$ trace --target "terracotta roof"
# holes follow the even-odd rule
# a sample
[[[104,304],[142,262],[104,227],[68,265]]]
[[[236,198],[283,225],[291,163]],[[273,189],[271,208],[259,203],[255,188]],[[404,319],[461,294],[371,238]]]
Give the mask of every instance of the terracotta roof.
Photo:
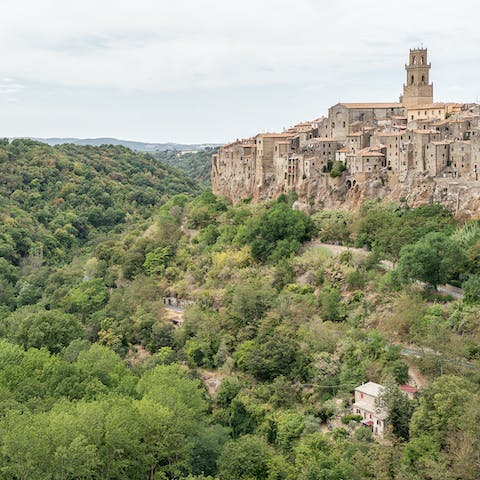
[[[415,393],[419,390],[417,388],[409,385],[408,385],[405,384],[400,386],[400,390],[401,390],[405,392],[411,393]]]
[[[261,137],[278,138],[288,138],[294,136],[294,134],[292,133],[285,132],[283,133],[260,133],[255,136],[255,138]]]
[[[377,136],[383,136],[387,137],[392,136],[400,136],[401,134],[401,132],[379,132],[378,131]]]
[[[369,149],[371,148],[367,148],[358,151],[357,154],[363,157],[383,157],[386,156],[382,153],[378,151],[372,150]],[[371,383],[373,382],[368,382]]]
[[[423,110],[434,109],[445,108],[447,104],[438,102],[440,103],[438,103],[426,104],[409,107],[407,109],[408,111],[417,110]]]
[[[383,103],[379,102],[367,103],[345,103],[341,102],[340,105],[353,109],[372,109],[379,108],[377,109],[392,108],[402,108],[403,104],[395,102],[396,103]]]

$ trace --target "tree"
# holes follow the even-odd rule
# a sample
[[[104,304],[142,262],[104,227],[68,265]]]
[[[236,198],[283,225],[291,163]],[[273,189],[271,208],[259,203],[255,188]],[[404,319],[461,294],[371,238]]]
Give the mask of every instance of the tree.
[[[335,443],[333,437],[329,437],[322,433],[317,432],[304,436],[295,448],[295,464],[298,480],[314,480],[318,479],[333,480],[359,480],[361,477],[357,469],[350,463],[351,459],[343,459],[343,445]]]
[[[432,232],[428,234],[416,243],[412,245],[407,245],[401,250],[398,268],[401,277],[405,280],[419,280],[432,285],[436,288],[437,285],[445,283],[453,278],[461,269],[465,262],[465,255],[461,248],[452,240],[443,233]]]
[[[33,347],[40,348],[44,347],[54,353],[58,353],[74,340],[80,339],[85,336],[85,329],[74,315],[67,314],[60,310],[47,310],[40,306],[35,305],[20,308],[5,319],[4,333],[6,338],[27,348]]]
[[[405,440],[408,440],[409,436],[409,426],[411,417],[413,413],[413,407],[412,403],[405,394],[401,391],[396,383],[391,379],[384,383],[386,384],[384,389],[378,398],[378,406],[385,410],[387,414],[387,423],[392,426],[393,432],[396,436]]]
[[[82,282],[79,286],[71,290],[63,302],[65,309],[68,313],[79,313],[84,318],[103,307],[107,303],[109,296],[108,290],[107,288],[101,279],[96,278]]]
[[[168,263],[173,254],[172,249],[169,245],[165,247],[158,247],[153,251],[146,254],[145,259],[144,266],[145,272],[149,275],[159,275],[163,274]]]
[[[236,440],[226,444],[219,459],[219,476],[220,480],[267,480],[269,478],[274,451],[262,438],[250,435],[245,435]]]
[[[335,321],[340,321],[344,319],[345,313],[345,307],[342,301],[341,293],[337,286],[325,286],[320,293],[320,302],[322,309],[321,315],[324,320]]]
[[[254,340],[244,342],[240,344],[234,354],[234,358],[239,368],[250,373],[260,380],[270,380],[280,375],[290,375],[297,366],[299,357],[299,348],[295,339],[282,327],[278,327],[271,331],[258,337]]]
[[[464,292],[464,299],[465,303],[471,304],[475,304],[480,303],[480,274],[475,275],[470,275],[468,279],[462,284],[462,288]]]
[[[264,262],[268,260],[273,261],[278,261],[282,258],[288,257],[299,249],[301,242],[310,239],[313,232],[313,223],[307,215],[300,211],[292,210],[288,204],[279,200],[268,208],[264,213],[259,216],[251,218],[244,226],[240,235],[241,240],[251,245],[252,253],[255,259]]]
[[[425,435],[430,436],[433,442],[438,445],[444,446],[449,433],[455,433],[460,428],[463,417],[465,413],[466,406],[478,400],[472,392],[473,386],[466,380],[462,378],[450,375],[445,375],[433,381],[431,385],[423,391],[418,407],[412,417],[410,429],[412,437],[416,438]]]

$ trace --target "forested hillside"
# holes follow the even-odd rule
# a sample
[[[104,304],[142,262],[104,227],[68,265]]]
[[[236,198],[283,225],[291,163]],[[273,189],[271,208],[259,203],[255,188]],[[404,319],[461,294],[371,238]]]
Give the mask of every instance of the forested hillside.
[[[232,205],[206,191],[198,195],[195,183],[153,158],[118,147],[45,146],[28,140],[1,144],[0,156],[2,233],[0,351],[0,477],[15,479],[210,479],[226,480],[395,479],[480,479],[480,224],[461,224],[438,205],[416,208],[370,201],[357,212],[320,210],[309,215],[292,209],[293,196],[269,203]],[[386,388],[382,401],[388,413],[389,431],[380,440],[352,414],[353,388],[367,381],[382,383]],[[175,326],[164,307],[164,296],[193,301]],[[398,389],[399,384],[413,381],[420,388],[417,398],[409,401]],[[464,289],[455,299],[437,288],[446,281]]]
[[[182,192],[191,193],[198,191],[196,183],[180,172],[157,162],[151,157],[119,146],[87,147],[64,145],[53,147],[29,140],[15,140],[10,144],[6,141],[0,144],[0,196],[2,221],[0,251],[3,257],[17,265],[28,257],[39,256],[49,261],[62,261],[68,257],[72,248],[81,245],[101,232],[120,232],[125,224],[132,223],[148,216],[171,195]]]
[[[211,168],[211,156],[218,151],[218,148],[207,147],[196,151],[179,151],[169,150],[161,152],[157,152],[154,154],[156,158],[165,163],[181,170],[191,178],[199,182],[205,187],[210,184]]]

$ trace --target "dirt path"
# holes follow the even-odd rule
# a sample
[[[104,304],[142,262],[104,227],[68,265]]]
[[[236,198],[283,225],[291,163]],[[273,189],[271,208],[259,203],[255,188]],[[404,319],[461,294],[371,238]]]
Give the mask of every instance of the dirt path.
[[[304,250],[315,248],[323,248],[332,254],[335,255],[348,251],[361,257],[366,258],[370,253],[369,251],[362,248],[348,247],[347,246],[324,243],[317,240],[312,240],[304,245]],[[437,293],[443,296],[450,296],[456,299],[460,299],[463,298],[463,290],[448,284],[437,286]],[[393,270],[394,266],[393,262],[386,260],[382,260],[378,263],[386,270]],[[427,285],[422,282],[417,282],[423,286]]]
[[[371,252],[363,248],[359,248],[351,247],[340,245],[324,243],[317,240],[312,240],[304,245],[304,249],[319,248],[323,248],[331,253],[331,254],[336,255],[348,251],[360,257],[364,258],[368,257]],[[379,263],[387,270],[392,270],[394,267],[392,262],[387,260],[381,260]]]
[[[181,326],[183,324],[184,310],[182,307],[165,306],[165,316],[167,320],[168,321],[173,324],[177,326]]]
[[[423,376],[417,368],[410,365],[409,366],[408,373],[409,379],[411,379],[413,383],[418,387],[416,388],[422,388],[427,387],[429,383],[426,377]]]

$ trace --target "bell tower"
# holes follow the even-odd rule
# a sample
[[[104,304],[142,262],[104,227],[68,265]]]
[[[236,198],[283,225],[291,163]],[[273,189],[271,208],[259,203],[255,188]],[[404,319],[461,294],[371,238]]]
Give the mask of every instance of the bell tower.
[[[403,94],[400,98],[400,102],[404,104],[407,108],[422,105],[433,104],[433,84],[429,83],[429,73],[431,65],[428,61],[428,54],[427,49],[421,48],[410,49],[409,60],[409,64],[405,66],[407,78],[406,82],[403,86]]]

